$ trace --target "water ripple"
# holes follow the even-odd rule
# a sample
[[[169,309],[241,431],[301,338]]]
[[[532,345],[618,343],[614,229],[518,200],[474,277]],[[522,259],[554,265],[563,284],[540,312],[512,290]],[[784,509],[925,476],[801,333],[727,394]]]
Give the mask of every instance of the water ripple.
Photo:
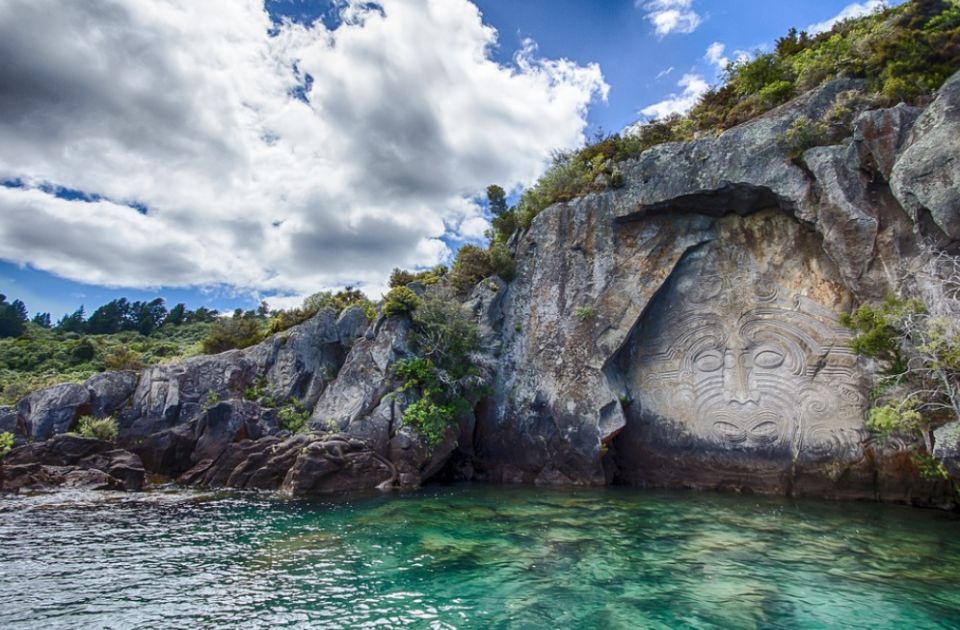
[[[890,506],[819,503],[703,494],[670,494],[611,489],[569,491],[452,485],[399,496],[383,496],[310,503],[279,500],[270,496],[164,491],[134,495],[78,493],[0,498],[0,628],[341,627],[505,628],[509,627],[686,628],[951,628],[960,618],[960,522],[955,515]]]

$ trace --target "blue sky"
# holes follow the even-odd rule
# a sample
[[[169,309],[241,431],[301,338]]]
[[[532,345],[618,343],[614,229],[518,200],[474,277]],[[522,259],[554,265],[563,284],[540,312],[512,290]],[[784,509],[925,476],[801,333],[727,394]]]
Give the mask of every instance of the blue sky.
[[[386,1],[385,18],[357,2],[341,25],[342,1],[268,0],[265,8],[252,0],[180,11],[165,1],[112,0],[114,12],[58,7],[58,0],[13,0],[0,11],[0,56],[14,61],[10,76],[0,76],[0,168],[0,282],[0,292],[23,299],[31,311],[51,311],[55,318],[84,304],[88,310],[118,296],[217,308],[251,307],[264,296],[285,307],[311,291],[354,283],[376,294],[392,265],[425,265],[447,259],[460,243],[481,237],[484,212],[471,198],[494,180],[516,191],[534,179],[551,147],[572,144],[594,132],[619,130],[650,112],[674,111],[719,77],[721,62],[769,46],[792,26],[800,28],[873,8],[877,1],[809,0],[802,2],[747,0],[476,0],[483,26],[466,0],[448,0],[420,13]],[[486,25],[497,30],[497,45],[485,48]],[[34,42],[75,41],[58,51]],[[475,58],[485,49],[501,71]],[[199,70],[181,63],[194,54]],[[371,60],[381,40],[384,58]],[[84,194],[55,194],[57,186]]]

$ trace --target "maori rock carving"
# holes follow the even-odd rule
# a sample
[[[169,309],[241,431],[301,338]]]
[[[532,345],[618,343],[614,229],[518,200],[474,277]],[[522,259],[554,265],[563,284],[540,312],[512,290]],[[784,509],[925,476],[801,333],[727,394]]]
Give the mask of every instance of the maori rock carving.
[[[642,331],[635,346],[628,379],[640,402],[638,411],[651,423],[656,418],[669,420],[672,446],[706,445],[710,451],[744,451],[776,459],[813,462],[854,457],[859,453],[865,403],[856,357],[849,348],[850,334],[840,323],[835,313],[801,294],[803,280],[787,279],[794,291],[780,284],[781,280],[741,250],[712,247],[704,252],[668,288],[655,317],[660,321]]]

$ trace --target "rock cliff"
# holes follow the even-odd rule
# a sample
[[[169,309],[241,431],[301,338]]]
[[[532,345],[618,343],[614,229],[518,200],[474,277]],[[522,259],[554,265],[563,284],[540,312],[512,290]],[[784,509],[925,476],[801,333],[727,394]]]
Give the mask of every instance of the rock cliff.
[[[628,484],[931,503],[946,501],[948,487],[922,479],[901,443],[874,441],[864,425],[871,365],[853,353],[839,316],[859,304],[882,297],[925,263],[929,244],[955,249],[960,236],[960,84],[957,73],[925,109],[903,106],[857,112],[846,138],[791,157],[779,141],[797,118],[822,120],[838,98],[864,88],[859,81],[838,79],[757,119],[714,137],[657,146],[621,166],[624,186],[550,207],[512,241],[517,261],[517,276],[509,285],[494,277],[479,284],[465,305],[479,324],[485,350],[482,362],[493,392],[434,444],[403,420],[409,399],[391,366],[413,354],[408,316],[383,317],[368,325],[362,310],[322,311],[313,319],[251,348],[128,373],[105,373],[81,385],[62,385],[32,393],[14,408],[0,409],[0,429],[16,432],[18,443],[42,440],[71,429],[80,414],[115,414],[120,420],[120,445],[142,458],[145,469],[201,485],[281,490],[292,495],[419,484],[433,476],[553,484]],[[243,396],[254,385],[280,400],[295,398],[310,407],[309,433],[292,435],[280,429],[277,412]],[[957,469],[957,430],[938,431],[938,450]]]

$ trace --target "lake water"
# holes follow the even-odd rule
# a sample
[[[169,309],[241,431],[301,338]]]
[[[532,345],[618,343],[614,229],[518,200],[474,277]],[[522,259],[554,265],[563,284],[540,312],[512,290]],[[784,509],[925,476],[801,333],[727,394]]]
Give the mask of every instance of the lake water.
[[[960,628],[960,520],[957,515],[895,506],[801,501],[696,493],[654,493],[624,489],[558,490],[470,485],[432,486],[416,493],[320,502],[286,501],[267,496],[156,491],[137,495],[68,494],[0,499],[0,628],[400,627],[447,628]]]

